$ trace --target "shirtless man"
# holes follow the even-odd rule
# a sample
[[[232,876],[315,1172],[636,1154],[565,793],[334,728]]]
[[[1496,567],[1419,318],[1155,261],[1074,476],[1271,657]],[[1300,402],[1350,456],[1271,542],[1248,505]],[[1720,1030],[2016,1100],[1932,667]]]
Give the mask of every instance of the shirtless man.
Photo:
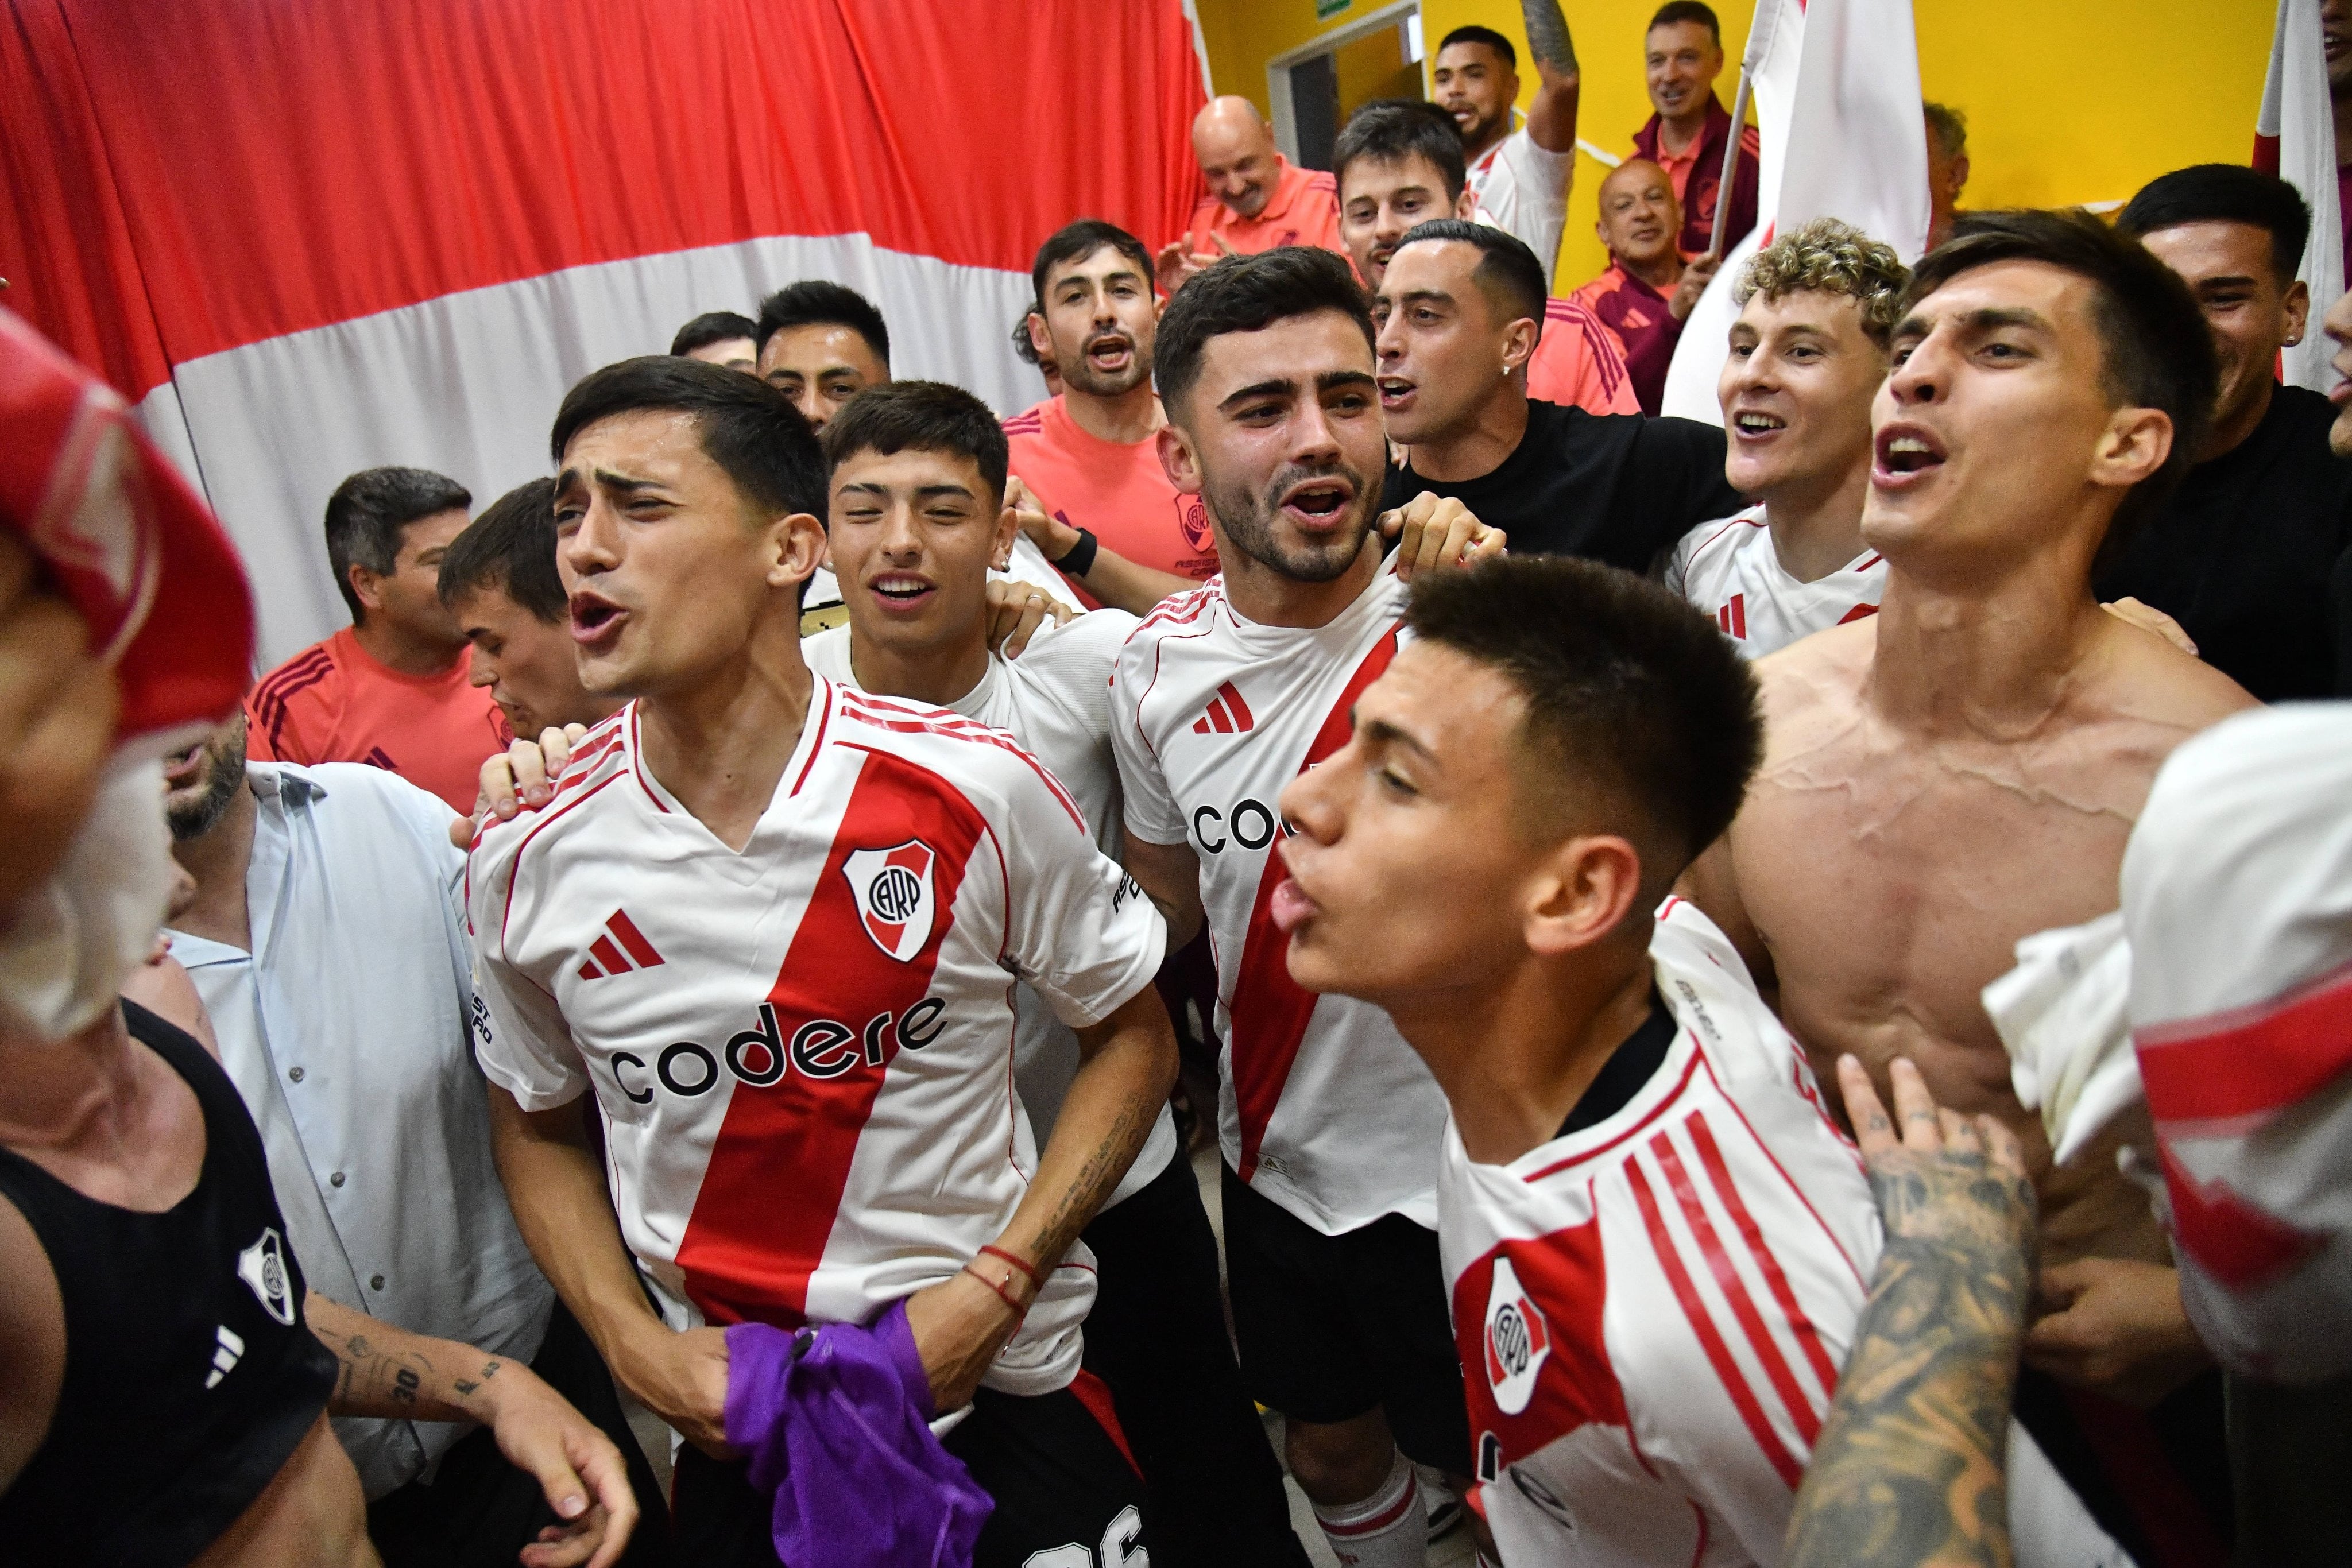
[[[1768,755],[1732,827],[1686,879],[1690,895],[1732,936],[1827,1084],[1840,1053],[1855,1054],[1884,1091],[1890,1060],[1910,1056],[1941,1104],[2000,1116],[2025,1144],[2044,1213],[2044,1317],[2027,1342],[2035,1364],[2109,1393],[2152,1403],[2204,1365],[2147,1199],[2117,1175],[2110,1152],[2053,1175],[2042,1126],[2013,1097],[2008,1060],[1979,1003],[1980,988],[2011,967],[2016,939],[2113,909],[2124,845],[2158,767],[2174,746],[2251,701],[2236,685],[2148,632],[2100,612],[2088,585],[2103,549],[2158,506],[2187,467],[2211,405],[2216,371],[2193,300],[2152,256],[2093,220],[2025,212],[2000,215],[1924,261],[1911,281],[1874,413],[1874,459],[1862,535],[1890,568],[1879,616],[1822,632],[1758,664],[1768,723]]]

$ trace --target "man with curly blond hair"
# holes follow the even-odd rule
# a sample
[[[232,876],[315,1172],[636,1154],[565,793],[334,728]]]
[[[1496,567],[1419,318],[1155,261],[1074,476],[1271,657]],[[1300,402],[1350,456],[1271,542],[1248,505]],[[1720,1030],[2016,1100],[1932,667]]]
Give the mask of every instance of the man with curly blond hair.
[[[1907,272],[1892,249],[1837,219],[1822,217],[1782,235],[1756,254],[1739,277],[1735,295],[1741,308],[1717,387],[1727,440],[1726,479],[1755,503],[1731,517],[1701,524],[1676,545],[1665,568],[1666,586],[1711,615],[1743,654],[1757,658],[1825,627],[1874,614],[1885,577],[1885,561],[1861,541],[1861,520],[1872,463],[1871,405],[1887,368],[1887,341]]]

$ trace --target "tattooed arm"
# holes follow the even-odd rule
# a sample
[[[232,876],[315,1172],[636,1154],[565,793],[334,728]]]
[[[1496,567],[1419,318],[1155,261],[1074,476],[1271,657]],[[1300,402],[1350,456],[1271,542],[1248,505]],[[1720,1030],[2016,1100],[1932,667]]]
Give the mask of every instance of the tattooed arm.
[[[1558,0],[1522,0],[1523,19],[1540,83],[1527,118],[1527,129],[1536,144],[1552,152],[1568,152],[1574,149],[1581,77],[1570,33]]]
[[[1155,987],[1147,985],[1098,1024],[1077,1030],[1082,1064],[1072,1081],[1026,1195],[994,1246],[1030,1263],[1038,1281],[995,1256],[982,1254],[971,1269],[908,1299],[908,1322],[929,1376],[935,1410],[943,1414],[968,1402],[985,1370],[1022,1321],[1006,1297],[1028,1306],[1049,1273],[1133,1165],[1173,1084],[1178,1059],[1172,1029]]]
[[[1990,1116],[1969,1120],[1935,1105],[1915,1067],[1900,1059],[1891,1068],[1899,1134],[1859,1063],[1849,1055],[1839,1061],[1840,1083],[1886,1226],[1885,1250],[1829,1415],[1794,1504],[1784,1568],[2007,1568],[2013,1561],[2008,1525],[2004,1461],[2019,1350],[2032,1290],[2036,1228],[2032,1192],[2016,1139]]]
[[[467,1345],[409,1333],[310,1291],[303,1307],[310,1331],[335,1354],[340,1369],[329,1412],[335,1416],[478,1422],[490,1427],[504,1457],[539,1480],[554,1512],[569,1523],[544,1531],[522,1559],[531,1568],[563,1568],[584,1562],[591,1568],[608,1568],[625,1548],[638,1512],[621,1455],[611,1440],[528,1367]]]

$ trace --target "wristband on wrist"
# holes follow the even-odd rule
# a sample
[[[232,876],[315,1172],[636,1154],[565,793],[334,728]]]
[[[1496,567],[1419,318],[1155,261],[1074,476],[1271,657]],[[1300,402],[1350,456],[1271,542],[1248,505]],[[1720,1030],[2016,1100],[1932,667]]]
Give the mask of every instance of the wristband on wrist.
[[[993,1257],[1011,1265],[1027,1278],[1034,1290],[1042,1291],[1044,1281],[1042,1274],[1034,1265],[1016,1254],[993,1245],[984,1245],[979,1250],[980,1255]]]
[[[1005,1289],[1012,1277],[1009,1273],[1004,1282],[1001,1283],[990,1279],[968,1262],[961,1271],[971,1275],[996,1294],[1018,1318],[1024,1318],[1027,1308]]]
[[[1082,578],[1087,574],[1095,561],[1100,543],[1092,531],[1078,527],[1076,543],[1051,563],[1065,575]]]

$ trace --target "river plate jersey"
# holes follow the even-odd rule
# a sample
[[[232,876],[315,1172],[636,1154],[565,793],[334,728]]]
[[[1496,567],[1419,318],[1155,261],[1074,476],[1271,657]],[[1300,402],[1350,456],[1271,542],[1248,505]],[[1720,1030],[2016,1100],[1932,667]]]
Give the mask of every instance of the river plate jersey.
[[[1438,1173],[1441,1249],[1465,1375],[1478,1505],[1491,1524],[1506,1567],[1777,1564],[1801,1479],[1825,1419],[1884,1242],[1859,1154],[1829,1119],[1803,1052],[1760,1000],[1735,948],[1693,905],[1670,898],[1660,909],[1651,949],[1658,989],[1679,1027],[1661,1067],[1618,1113],[1500,1166],[1472,1163],[1449,1120]],[[2030,1438],[2011,1426],[2009,1519],[2020,1564],[2127,1565]]]
[[[1382,1010],[1356,999],[1308,994],[1289,977],[1286,937],[1274,925],[1268,902],[1283,873],[1275,853],[1280,790],[1294,778],[1346,744],[1355,696],[1386,668],[1397,647],[1405,587],[1386,570],[1328,626],[1309,629],[1262,626],[1241,619],[1223,596],[1222,577],[1167,601],[1145,619],[1121,652],[1111,685],[1127,826],[1142,841],[1189,844],[1200,857],[1200,886],[1217,967],[1221,1144],[1224,1161],[1256,1191],[1328,1235],[1346,1232],[1393,1212],[1433,1226],[1434,1161],[1445,1105],[1434,1082]]]
[[[1049,769],[1079,807],[1099,848],[1115,858],[1120,846],[1118,773],[1110,741],[1109,671],[1137,618],[1122,610],[1100,609],[1039,628],[1024,652],[1011,662],[992,653],[980,683],[949,706],[956,713],[1009,734]],[[1041,1143],[1046,1140],[1081,1059],[1076,1038],[1034,990],[1023,987],[1017,1000],[1017,1086]],[[1171,1116],[1164,1104],[1129,1172],[1105,1203],[1105,1210],[1142,1189],[1176,1156],[1179,1145]],[[851,629],[845,624],[803,638],[802,653],[813,671],[845,686],[858,689],[851,655]]]
[[[1780,565],[1761,504],[1727,517],[1698,525],[1675,547],[1664,572],[1665,587],[1714,618],[1744,657],[1762,657],[1822,629],[1874,615],[1883,598],[1888,568],[1883,557],[1872,549],[1819,580],[1801,582]]]
[[[1090,841],[1081,814],[1059,784],[1008,736],[944,710],[861,695],[818,677],[798,745],[743,852],[731,852],[666,790],[641,759],[635,704],[585,737],[548,805],[484,831],[469,865],[468,904],[478,955],[478,1052],[485,1072],[531,1112],[566,1103],[593,1087],[605,1117],[609,1173],[623,1234],[673,1324],[868,1321],[885,1304],[950,1277],[1008,1224],[1035,1167],[1035,1144],[1012,1081],[1015,978],[1025,980],[1071,1026],[1095,1024],[1151,982],[1165,940],[1158,912]],[[1083,1244],[1065,1260],[983,1381],[1014,1396],[1053,1392],[1075,1375],[1094,1282]]]

